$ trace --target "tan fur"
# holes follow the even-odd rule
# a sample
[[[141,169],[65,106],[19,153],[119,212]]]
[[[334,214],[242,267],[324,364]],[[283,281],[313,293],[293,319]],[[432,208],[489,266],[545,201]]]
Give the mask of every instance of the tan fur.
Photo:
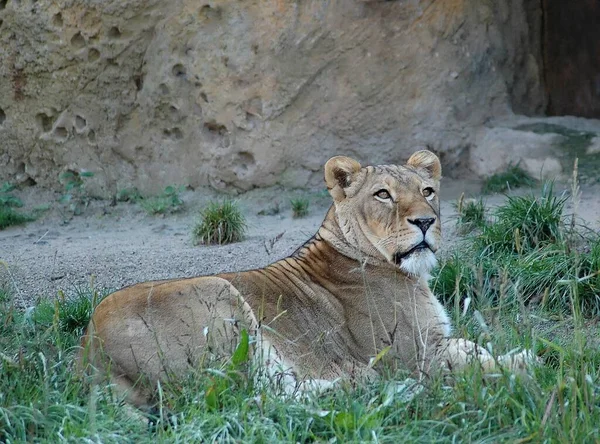
[[[317,233],[291,256],[261,269],[203,277],[141,283],[115,292],[102,301],[96,309],[83,342],[81,361],[94,367],[100,375],[106,375],[133,405],[143,408],[151,407],[157,382],[176,377],[211,360],[230,357],[238,342],[241,329],[246,328],[254,338],[253,353],[260,358],[272,374],[282,375],[293,383],[314,379],[318,386],[338,378],[372,374],[369,361],[385,349],[389,350],[378,364],[406,368],[421,376],[439,368],[458,369],[477,359],[487,371],[497,364],[487,351],[466,340],[449,338],[450,326],[445,311],[430,291],[426,280],[441,239],[438,192],[441,169],[438,157],[427,151],[419,151],[403,166],[394,165],[361,167],[355,160],[340,156],[330,159],[325,166],[325,179],[334,202]],[[406,254],[424,241],[422,248]]]

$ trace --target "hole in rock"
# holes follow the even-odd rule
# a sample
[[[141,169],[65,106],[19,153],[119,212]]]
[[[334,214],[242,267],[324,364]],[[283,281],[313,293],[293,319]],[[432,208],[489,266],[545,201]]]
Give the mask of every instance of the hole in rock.
[[[110,28],[107,34],[109,38],[113,39],[117,39],[121,37],[121,32],[118,27],[115,26]]]
[[[5,9],[7,4],[7,0],[0,0],[0,10]]]
[[[93,62],[99,59],[100,57],[100,51],[95,48],[91,48],[88,52],[88,61]]]
[[[87,122],[86,119],[81,116],[77,115],[75,119],[75,125],[78,130],[82,130],[87,126]]]
[[[1,107],[0,110],[0,125],[2,125],[6,119],[6,115],[4,110]]]
[[[137,91],[141,91],[143,87],[143,75],[135,75],[133,78],[136,88]]]
[[[27,187],[37,186],[37,183],[33,178],[29,177],[20,185]]]
[[[50,116],[45,113],[38,113],[36,116],[36,121],[38,125],[39,128],[44,132],[49,132],[52,128],[53,123],[55,119],[51,116]]]
[[[52,24],[57,27],[62,27],[63,23],[63,18],[61,13],[59,12],[54,15],[52,19]]]
[[[247,170],[249,165],[254,165],[255,163],[255,159],[253,154],[249,152],[245,151],[238,153],[238,155],[239,161],[243,169]]]
[[[219,123],[213,120],[204,123],[204,127],[210,132],[222,136],[226,135],[228,132],[226,126]]]
[[[78,32],[72,37],[70,42],[72,46],[76,49],[80,49],[84,47],[86,42],[84,38],[80,32]]]
[[[181,129],[176,127],[175,128],[162,130],[165,136],[175,140],[179,140],[183,139],[184,135]]]
[[[95,132],[94,130],[90,130],[87,136],[89,142],[91,143],[95,143],[96,141],[96,137]]]
[[[61,140],[66,140],[68,136],[68,130],[64,127],[56,127],[54,131],[54,133],[57,138]]]
[[[162,82],[159,86],[159,90],[161,94],[165,95],[169,94],[170,91],[167,85],[163,83]]]
[[[177,64],[173,66],[172,70],[172,74],[177,77],[183,77],[186,75],[186,71],[185,67],[181,64]]]
[[[222,12],[220,8],[214,8],[209,5],[205,5],[200,8],[200,17],[204,19],[220,19],[222,15]]]
[[[208,103],[208,99],[206,93],[202,92],[201,91],[200,96],[203,100],[204,102]]]

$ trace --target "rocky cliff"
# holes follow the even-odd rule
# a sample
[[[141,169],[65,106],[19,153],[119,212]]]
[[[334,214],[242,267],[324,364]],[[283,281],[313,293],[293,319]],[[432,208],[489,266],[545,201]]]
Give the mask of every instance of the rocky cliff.
[[[537,11],[522,0],[427,0],[371,1],[349,0],[228,0],[199,2],[194,0],[0,0],[0,179],[58,187],[58,175],[66,170],[95,172],[91,184],[95,193],[106,196],[128,185],[153,193],[172,183],[243,190],[266,185],[310,186],[322,183],[322,165],[331,155],[346,154],[368,163],[404,161],[416,146],[427,146],[440,154],[448,173],[462,171],[476,132],[492,118],[518,112],[532,115],[544,109],[538,46],[534,33]]]

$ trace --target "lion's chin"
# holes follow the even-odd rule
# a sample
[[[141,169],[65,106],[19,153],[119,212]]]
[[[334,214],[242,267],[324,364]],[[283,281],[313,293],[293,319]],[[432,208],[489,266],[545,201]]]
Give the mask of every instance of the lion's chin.
[[[418,276],[426,276],[434,268],[437,263],[436,255],[429,249],[419,249],[400,259],[399,268],[408,274]]]

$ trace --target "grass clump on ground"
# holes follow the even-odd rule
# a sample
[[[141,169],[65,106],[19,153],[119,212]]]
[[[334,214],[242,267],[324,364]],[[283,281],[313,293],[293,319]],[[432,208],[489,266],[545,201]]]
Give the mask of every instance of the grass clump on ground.
[[[121,189],[115,194],[115,200],[118,202],[130,202],[134,203],[142,200],[142,195],[136,187],[131,187],[127,188]]]
[[[485,204],[481,198],[477,199],[466,199],[463,193],[454,206],[457,213],[457,223],[462,233],[481,227],[485,225]]]
[[[22,201],[11,193],[15,188],[9,183],[4,183],[0,189],[0,231],[11,226],[18,225],[34,220],[35,218],[27,214],[21,213],[14,208],[19,208],[23,206]]]
[[[224,244],[236,242],[243,240],[247,227],[246,219],[239,208],[236,202],[231,200],[227,200],[220,202],[214,201],[209,203],[200,213],[200,218],[192,230],[193,239],[195,244]]]
[[[180,195],[183,190],[183,187],[167,186],[161,195],[157,196],[140,199],[140,196],[133,192],[127,197],[137,199],[142,207],[149,215],[163,215],[177,212],[183,209],[184,203]]]
[[[306,198],[301,197],[299,198],[293,199],[290,201],[292,209],[292,214],[294,218],[302,218],[308,216],[309,200]]]
[[[517,165],[512,165],[504,172],[495,174],[487,178],[483,186],[482,191],[485,194],[506,192],[511,189],[522,187],[533,187],[537,182],[530,175]]]
[[[449,301],[471,299],[487,306],[509,301],[521,301],[525,303],[536,303],[549,309],[570,312],[574,309],[588,315],[600,315],[600,264],[598,256],[600,252],[600,236],[596,234],[583,236],[567,224],[563,212],[567,197],[556,195],[552,184],[545,184],[539,196],[509,197],[505,203],[494,210],[493,217],[477,228],[469,239],[469,244],[442,263],[433,282],[433,290],[444,300]]]
[[[59,179],[64,187],[64,192],[59,201],[64,204],[66,204],[69,211],[71,212],[73,216],[81,215],[83,211],[89,204],[91,199],[86,189],[86,181],[90,178],[94,176],[94,173],[89,171],[82,171],[68,170],[60,174]]]

